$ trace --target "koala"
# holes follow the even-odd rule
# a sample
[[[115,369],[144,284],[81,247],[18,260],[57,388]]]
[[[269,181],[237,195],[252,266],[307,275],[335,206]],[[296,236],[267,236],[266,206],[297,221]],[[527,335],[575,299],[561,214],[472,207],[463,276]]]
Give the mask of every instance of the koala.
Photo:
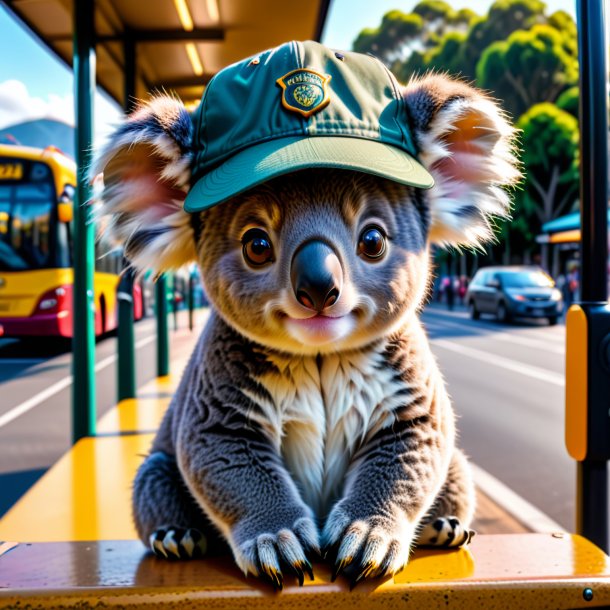
[[[197,260],[211,306],[210,316],[149,452],[137,474],[133,489],[133,516],[140,539],[159,557],[185,559],[229,547],[240,570],[281,588],[285,578],[313,578],[312,559],[323,558],[333,565],[333,580],[342,573],[353,585],[365,578],[390,576],[404,568],[415,545],[454,548],[469,542],[475,499],[472,475],[464,455],[456,445],[455,417],[445,385],[418,316],[430,285],[430,245],[477,247],[492,238],[494,217],[508,217],[510,205],[506,188],[520,177],[512,146],[514,131],[494,101],[463,82],[432,74],[413,80],[398,91],[404,113],[399,117],[412,131],[419,161],[435,179],[432,189],[414,187],[362,171],[324,167],[302,168],[271,178],[200,212],[190,213],[183,209],[196,147],[192,118],[178,99],[161,95],[140,106],[116,131],[99,157],[94,171],[104,173],[101,212],[134,268],[163,272]]]

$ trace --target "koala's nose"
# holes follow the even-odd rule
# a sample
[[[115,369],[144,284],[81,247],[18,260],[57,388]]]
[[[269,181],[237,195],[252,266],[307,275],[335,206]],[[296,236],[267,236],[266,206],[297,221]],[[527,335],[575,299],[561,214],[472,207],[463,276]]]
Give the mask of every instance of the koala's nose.
[[[320,241],[310,241],[301,246],[294,255],[291,266],[291,281],[296,298],[303,305],[308,308],[319,312],[335,303],[339,297],[343,282],[343,274],[340,261],[331,247]]]

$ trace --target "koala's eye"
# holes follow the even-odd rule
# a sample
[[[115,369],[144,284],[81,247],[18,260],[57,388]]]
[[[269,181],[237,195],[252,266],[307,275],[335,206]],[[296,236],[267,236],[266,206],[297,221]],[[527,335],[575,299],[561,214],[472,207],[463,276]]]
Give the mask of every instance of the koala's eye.
[[[242,238],[242,249],[245,260],[252,266],[261,266],[269,262],[273,262],[273,248],[269,237],[266,232],[260,229],[251,229],[246,232]]]
[[[358,254],[370,259],[378,259],[382,257],[386,249],[386,240],[383,231],[378,226],[372,225],[365,228],[361,233],[358,245]]]

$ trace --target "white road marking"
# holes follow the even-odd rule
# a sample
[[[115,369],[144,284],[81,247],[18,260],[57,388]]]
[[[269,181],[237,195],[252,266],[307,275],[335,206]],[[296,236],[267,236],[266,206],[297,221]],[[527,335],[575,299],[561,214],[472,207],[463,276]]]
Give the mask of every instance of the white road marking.
[[[475,464],[470,462],[473,471],[475,484],[483,493],[527,528],[536,533],[547,533],[564,532],[565,528],[556,522],[492,475]]]
[[[542,340],[529,338],[516,334],[509,334],[509,332],[499,332],[495,331],[489,332],[483,329],[472,326],[467,327],[462,324],[445,320],[435,320],[425,324],[428,326],[442,326],[461,329],[462,330],[466,329],[475,331],[480,336],[484,336],[490,338],[534,348],[540,349],[562,355],[565,353],[565,349],[554,342],[547,342]]]
[[[0,417],[0,428],[1,428],[25,413],[38,406],[52,396],[71,386],[74,377],[70,375],[58,381],[46,389],[18,405]],[[113,354],[96,363],[94,369],[96,373],[109,366],[117,360],[117,355]],[[135,348],[139,349],[155,341],[157,335],[152,335],[139,340],[135,344]]]
[[[564,376],[542,368],[536,367],[485,351],[470,347],[465,346],[454,342],[442,339],[432,339],[431,344],[446,350],[456,353],[523,375],[560,386],[564,387],[565,383]]]
[[[557,344],[556,341],[554,346],[551,346],[549,342],[524,337],[516,334],[500,333],[496,333],[493,337],[503,341],[540,349],[553,353],[561,355],[565,355],[565,343]]]
[[[547,326],[520,326],[517,325],[513,326],[505,326],[506,331],[522,336],[526,335],[530,337],[535,333],[538,337],[541,330],[543,331],[545,340],[562,345],[565,344],[565,327],[558,325],[553,327]],[[483,330],[488,329],[494,331],[498,329],[498,324],[493,321],[493,318],[474,321],[467,315],[458,312],[448,313],[433,307],[428,307],[422,311],[424,316],[432,316],[441,318],[446,320],[448,316],[456,320],[462,320],[470,323],[465,328],[472,329],[474,328]]]

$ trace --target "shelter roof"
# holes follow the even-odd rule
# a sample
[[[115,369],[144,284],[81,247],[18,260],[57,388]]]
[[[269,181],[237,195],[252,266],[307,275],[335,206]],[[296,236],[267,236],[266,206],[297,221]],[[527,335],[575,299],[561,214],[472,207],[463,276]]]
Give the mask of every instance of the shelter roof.
[[[198,101],[209,78],[225,66],[289,40],[320,39],[331,0],[308,0],[304,2],[288,2],[280,0],[147,0],[95,0],[95,25],[97,45],[97,81],[116,101],[124,105],[125,71],[131,49],[136,48],[136,97],[145,97],[148,91],[158,89],[175,90],[187,104]],[[68,64],[72,64],[73,15],[74,0],[9,0],[6,5],[57,55]]]

